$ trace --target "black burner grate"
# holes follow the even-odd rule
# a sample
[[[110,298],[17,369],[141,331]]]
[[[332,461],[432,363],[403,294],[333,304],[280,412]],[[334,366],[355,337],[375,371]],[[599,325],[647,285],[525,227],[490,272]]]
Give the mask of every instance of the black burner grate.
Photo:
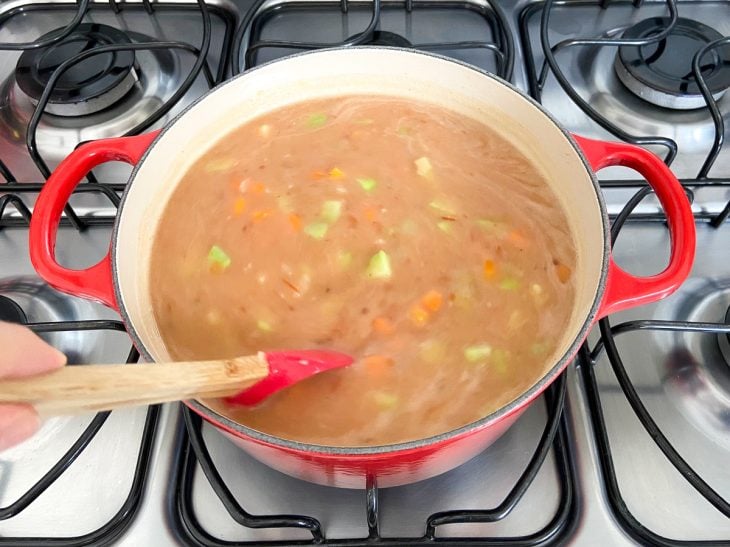
[[[561,0],[547,0],[529,6],[522,11],[519,22],[527,72],[530,94],[540,102],[548,76],[552,75],[565,93],[591,120],[620,140],[640,146],[656,146],[666,149],[665,162],[670,166],[678,152],[678,144],[670,138],[653,135],[632,135],[609,120],[585,100],[563,71],[558,60],[561,51],[588,46],[596,46],[604,48],[616,48],[628,46],[644,46],[658,42],[668,35],[678,19],[678,0],[665,0],[668,13],[668,23],[663,32],[641,39],[595,37],[572,37],[553,44],[549,42],[550,14],[556,8],[569,11],[571,7],[595,6],[607,9],[613,4],[632,5],[637,8],[642,4],[642,0],[630,2],[619,0],[612,2],[608,0],[568,2]],[[710,172],[719,156],[725,136],[725,128],[722,114],[705,81],[702,71],[702,62],[730,44],[730,37],[724,37],[707,45],[695,56],[693,64],[694,77],[711,114],[714,126],[714,141],[700,170],[694,178],[681,180],[691,198],[694,190],[706,187],[730,187],[730,173],[720,177],[711,177]],[[730,200],[721,212],[715,213],[704,211],[696,213],[695,218],[708,222],[714,227],[719,227],[730,215]],[[545,59],[539,64],[537,58],[538,53],[533,47],[528,30],[530,19],[540,16],[540,34],[541,52]],[[642,180],[601,180],[602,188],[646,188],[646,182]],[[633,221],[641,220],[664,221],[663,214],[635,214],[629,219]]]
[[[579,368],[587,392],[590,414],[598,445],[598,454],[611,506],[623,528],[641,544],[672,546],[694,545],[698,546],[727,545],[728,541],[681,541],[660,536],[647,528],[633,516],[624,500],[619,487],[594,368],[598,356],[605,350],[618,382],[635,414],[664,455],[691,486],[722,514],[730,517],[730,504],[697,474],[676,450],[658,426],[641,400],[626,371],[614,337],[625,332],[657,330],[706,333],[713,336],[730,332],[730,326],[724,323],[703,323],[688,321],[639,320],[622,323],[612,327],[609,318],[599,321],[601,337],[591,351],[586,343],[579,353]],[[548,77],[551,73],[566,94],[587,116],[618,139],[641,146],[660,146],[666,149],[665,163],[670,164],[678,152],[677,143],[669,138],[657,136],[631,135],[607,119],[585,101],[563,72],[557,59],[561,50],[584,46],[616,47],[627,46],[644,46],[658,41],[669,32],[678,19],[678,1],[666,0],[670,23],[663,33],[640,39],[624,39],[585,37],[573,37],[554,44],[549,43],[550,14],[557,6],[568,11],[573,6],[594,6],[609,10],[614,3],[625,5],[630,3],[605,0],[597,2],[570,2],[547,0],[529,6],[521,12],[520,25],[531,95],[539,101]],[[710,186],[730,188],[730,178],[708,176],[718,157],[726,134],[722,115],[701,71],[702,63],[712,53],[730,44],[730,37],[722,37],[708,44],[693,58],[693,78],[702,94],[713,120],[715,134],[714,143],[696,177],[681,181],[691,199],[693,190]],[[636,206],[652,192],[644,180],[601,180],[601,187],[636,189],[636,193],[613,220],[612,241],[616,239],[623,225],[629,221],[666,221],[663,214],[638,214],[633,212]],[[529,19],[540,16],[542,54],[545,60],[539,66],[528,33]],[[730,206],[730,202],[718,213],[697,212],[694,217],[718,229],[729,217]],[[630,2],[636,9],[641,6],[642,0]]]
[[[183,410],[184,426],[178,432],[176,465],[173,474],[174,488],[169,499],[171,512],[180,538],[186,545],[217,547],[232,545],[229,541],[216,537],[202,527],[196,516],[193,500],[193,484],[198,465],[231,518],[243,527],[256,529],[271,528],[305,529],[312,535],[311,540],[235,542],[236,545],[274,545],[309,544],[343,546],[389,545],[423,545],[437,542],[452,545],[500,545],[529,546],[559,543],[569,536],[577,522],[578,508],[573,455],[571,451],[570,432],[563,410],[567,384],[565,372],[548,390],[544,396],[548,417],[541,439],[527,466],[509,493],[497,507],[480,510],[453,510],[430,515],[424,524],[424,534],[420,537],[382,537],[379,526],[379,500],[377,484],[370,479],[363,495],[363,515],[368,527],[368,537],[342,539],[326,537],[322,524],[314,517],[303,515],[253,515],[246,510],[231,492],[217,470],[204,441],[201,418],[187,409]],[[542,467],[552,447],[555,456],[561,499],[557,512],[543,529],[529,535],[514,537],[453,537],[443,534],[435,535],[440,527],[449,524],[496,522],[506,518],[518,504]]]

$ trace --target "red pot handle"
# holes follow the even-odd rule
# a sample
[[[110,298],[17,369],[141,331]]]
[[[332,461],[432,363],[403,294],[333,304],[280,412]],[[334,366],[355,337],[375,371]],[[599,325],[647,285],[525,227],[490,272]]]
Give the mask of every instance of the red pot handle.
[[[640,147],[621,143],[599,141],[573,135],[595,172],[607,166],[624,166],[636,170],[648,181],[660,201],[668,220],[671,242],[671,252],[668,266],[659,274],[643,277],[634,276],[618,266],[611,256],[606,288],[598,317],[603,317],[622,310],[658,300],[674,292],[687,278],[693,265],[695,253],[695,224],[689,201],[680,183],[667,166],[654,154]]]
[[[110,251],[96,264],[86,269],[76,270],[66,268],[58,264],[55,258],[56,235],[63,210],[74,189],[93,168],[108,161],[122,161],[135,166],[160,131],[154,131],[143,135],[99,140],[81,145],[62,161],[47,180],[37,199],[30,222],[29,241],[31,262],[41,278],[57,289],[64,292],[98,301],[116,310],[118,309],[113,287]]]

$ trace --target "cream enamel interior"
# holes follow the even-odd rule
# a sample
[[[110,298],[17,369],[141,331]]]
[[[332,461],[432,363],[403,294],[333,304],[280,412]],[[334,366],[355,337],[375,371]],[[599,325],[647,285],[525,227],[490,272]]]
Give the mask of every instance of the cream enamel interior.
[[[498,130],[545,172],[568,217],[577,247],[576,298],[570,325],[556,351],[546,362],[544,374],[568,351],[590,313],[599,288],[604,250],[604,237],[602,212],[587,168],[561,130],[533,104],[504,84],[468,67],[433,56],[409,51],[377,48],[356,48],[324,51],[298,56],[263,66],[223,85],[197,103],[173,123],[153,147],[139,168],[128,192],[119,219],[114,259],[122,304],[139,338],[154,360],[169,360],[169,354],[159,335],[150,303],[149,260],[156,225],[176,184],[192,163],[214,143],[232,129],[262,114],[293,102],[349,94],[392,95],[437,103],[477,119]]]

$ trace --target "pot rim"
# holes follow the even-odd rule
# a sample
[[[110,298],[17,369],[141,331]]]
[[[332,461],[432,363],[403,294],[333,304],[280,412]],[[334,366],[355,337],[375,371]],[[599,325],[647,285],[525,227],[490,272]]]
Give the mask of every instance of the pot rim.
[[[605,202],[596,176],[583,152],[567,129],[538,102],[514,85],[495,75],[467,63],[438,54],[405,48],[385,46],[344,46],[303,52],[267,62],[249,69],[212,89],[191,103],[164,126],[134,167],[121,198],[112,232],[111,247],[112,282],[121,317],[134,344],[147,362],[155,362],[137,332],[125,306],[120,287],[117,268],[117,238],[127,196],[142,165],[149,154],[172,126],[200,102],[223,87],[241,78],[250,77],[263,67],[289,61],[303,56],[326,54],[335,51],[383,50],[424,56],[459,65],[487,77],[517,93],[546,116],[567,140],[583,164],[592,184],[602,217],[603,245],[601,272],[597,289],[590,310],[570,346],[563,355],[538,381],[516,398],[485,417],[455,429],[436,435],[409,441],[384,445],[344,447],[312,444],[289,440],[265,433],[240,424],[207,407],[197,400],[184,401],[191,409],[211,423],[237,436],[252,439],[258,443],[300,452],[353,457],[404,452],[453,440],[484,428],[519,410],[544,391],[567,366],[574,357],[595,321],[604,295],[610,262],[610,226]]]

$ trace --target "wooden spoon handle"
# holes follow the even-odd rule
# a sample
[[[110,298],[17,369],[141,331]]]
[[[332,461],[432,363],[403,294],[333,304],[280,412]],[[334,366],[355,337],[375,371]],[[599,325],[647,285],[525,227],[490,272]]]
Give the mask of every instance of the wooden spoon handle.
[[[43,375],[0,381],[0,403],[25,403],[33,405],[42,416],[82,413],[116,409],[122,407],[152,404],[203,397],[217,397],[234,395],[269,375],[269,367],[264,354],[225,360],[180,362],[161,364],[93,365],[67,366]]]

